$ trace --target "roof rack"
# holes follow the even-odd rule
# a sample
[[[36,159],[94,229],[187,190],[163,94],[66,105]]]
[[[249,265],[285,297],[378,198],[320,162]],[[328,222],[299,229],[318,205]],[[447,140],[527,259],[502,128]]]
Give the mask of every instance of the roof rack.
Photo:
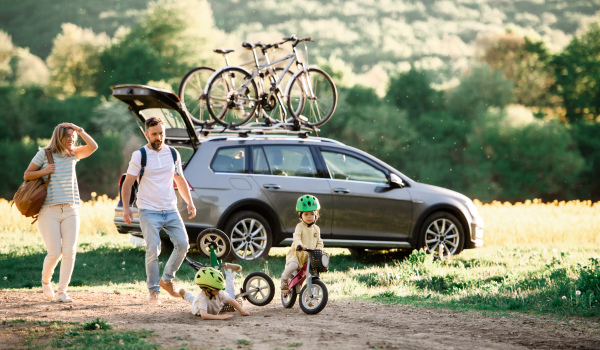
[[[252,135],[279,134],[296,134],[300,138],[307,138],[311,132],[318,136],[319,129],[315,127],[300,126],[298,123],[279,122],[272,124],[266,123],[253,122],[242,126],[232,127],[213,125],[208,128],[201,126],[196,128],[200,138],[201,137],[207,137],[212,134],[220,134],[229,135],[236,134],[240,137],[248,137]]]

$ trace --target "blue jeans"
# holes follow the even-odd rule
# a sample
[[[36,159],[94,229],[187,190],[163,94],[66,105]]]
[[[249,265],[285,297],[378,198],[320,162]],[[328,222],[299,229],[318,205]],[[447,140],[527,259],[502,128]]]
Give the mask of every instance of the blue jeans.
[[[145,259],[147,278],[147,285],[150,292],[159,292],[160,288],[158,284],[159,280],[159,266],[158,257],[160,253],[161,242],[159,232],[164,229],[174,246],[173,251],[164,268],[163,272],[162,281],[169,282],[173,280],[177,271],[181,265],[189,248],[189,239],[179,212],[175,211],[159,211],[140,209],[139,214],[140,224],[145,242]]]

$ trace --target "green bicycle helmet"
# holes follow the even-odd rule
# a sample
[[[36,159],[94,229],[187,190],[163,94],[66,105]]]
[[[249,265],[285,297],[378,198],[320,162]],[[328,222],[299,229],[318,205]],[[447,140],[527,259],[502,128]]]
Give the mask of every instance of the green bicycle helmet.
[[[225,290],[225,279],[222,273],[216,269],[212,267],[203,267],[198,270],[195,276],[195,283],[200,287],[206,287],[212,289]]]
[[[296,211],[301,212],[315,211],[320,209],[320,205],[318,200],[315,196],[309,195],[307,194],[300,197],[297,201],[296,207]]]

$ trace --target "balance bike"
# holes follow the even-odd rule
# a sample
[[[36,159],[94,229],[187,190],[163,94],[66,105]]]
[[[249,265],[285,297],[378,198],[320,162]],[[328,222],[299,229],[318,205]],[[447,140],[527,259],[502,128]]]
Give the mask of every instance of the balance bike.
[[[197,239],[197,246],[201,253],[210,259],[210,266],[221,271],[221,262],[228,256],[231,251],[231,243],[229,237],[223,232],[215,228],[202,230]],[[266,274],[262,272],[252,272],[245,278],[241,292],[235,296],[235,299],[241,297],[256,306],[265,306],[271,302],[275,294],[275,287],[271,278]],[[186,257],[186,262],[197,272],[200,268],[208,266]]]
[[[328,271],[329,259],[328,254],[319,249],[306,249],[309,255],[308,261],[291,279],[288,285],[289,292],[285,294],[281,292],[281,297],[282,303],[285,308],[292,308],[296,301],[298,295],[300,295],[300,308],[307,314],[316,314],[322,311],[326,306],[328,299],[328,292],[325,284],[319,278],[319,273]],[[301,287],[305,280],[307,281],[306,286]],[[302,250],[300,245],[296,250]],[[309,272],[307,279],[307,270]]]

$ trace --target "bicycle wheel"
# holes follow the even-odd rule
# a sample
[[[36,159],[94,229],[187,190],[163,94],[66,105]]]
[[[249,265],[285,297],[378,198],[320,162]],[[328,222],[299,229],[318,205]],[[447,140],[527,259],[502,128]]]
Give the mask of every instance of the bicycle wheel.
[[[316,68],[308,68],[308,80],[305,72],[301,71],[296,74],[288,86],[286,95],[288,96],[288,109],[295,118],[300,118],[303,124],[310,126],[320,126],[327,122],[334,112],[337,104],[337,91],[334,83],[332,79],[327,73],[320,69]]]
[[[210,258],[210,253],[211,245],[215,250],[215,252],[218,259],[224,259],[230,254],[231,250],[231,242],[229,238],[223,231],[214,228],[210,228],[202,231],[198,236],[196,240],[196,244],[198,249],[202,254],[208,258]]]
[[[215,71],[215,69],[208,67],[203,66],[192,69],[184,76],[179,87],[179,95],[183,108],[188,114],[194,124],[208,126],[214,124],[214,122],[207,110],[206,106],[205,91],[206,85],[209,79]]]
[[[298,293],[297,294],[296,286],[294,286],[287,294],[281,293],[281,297],[282,305],[286,308],[292,308],[294,305],[296,301]]]
[[[308,314],[316,314],[323,310],[326,305],[328,301],[328,292],[326,287],[324,283],[319,280],[313,279],[311,289],[309,292],[308,287],[308,283],[303,287],[300,293],[300,300],[299,304],[302,311]]]
[[[228,67],[216,73],[208,84],[206,96],[207,102],[207,108],[212,118],[221,125],[230,127],[235,126],[240,126],[248,122],[254,115],[259,103],[256,83],[247,71],[238,67]]]
[[[283,105],[280,104],[276,94],[267,99],[266,96],[261,101],[261,107],[260,116],[266,121],[267,117],[273,124],[279,121],[284,121],[284,117],[289,116],[289,114],[285,112],[287,101],[287,96],[284,91],[281,91],[280,97],[282,98]],[[275,70],[276,77],[272,77],[277,80],[283,76],[279,84],[280,88],[285,89],[294,74],[290,69],[283,75],[284,69],[278,66]],[[270,75],[268,83],[271,84]],[[266,90],[263,86],[263,90]]]
[[[252,304],[258,306],[265,306],[271,302],[275,294],[275,287],[271,278],[263,272],[253,272],[246,277],[244,281],[244,291],[249,293],[244,297]]]

